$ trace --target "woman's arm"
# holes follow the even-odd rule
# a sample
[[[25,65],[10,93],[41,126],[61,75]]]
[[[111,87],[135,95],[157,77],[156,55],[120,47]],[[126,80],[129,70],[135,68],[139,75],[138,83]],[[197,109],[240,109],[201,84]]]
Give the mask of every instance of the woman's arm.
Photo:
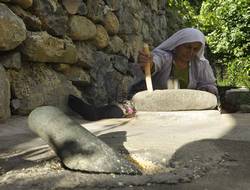
[[[199,72],[198,75],[199,76],[198,78],[197,89],[200,90],[207,91],[217,96],[218,96],[218,91],[216,83],[216,79],[214,75],[213,71],[208,61],[206,60],[202,60],[200,64],[200,69],[197,71]]]
[[[153,73],[153,75],[161,70],[165,64],[169,64],[170,65],[172,61],[172,54],[169,52],[164,51],[159,49],[154,49],[152,53],[153,57],[153,69],[151,70],[155,71],[151,73]]]

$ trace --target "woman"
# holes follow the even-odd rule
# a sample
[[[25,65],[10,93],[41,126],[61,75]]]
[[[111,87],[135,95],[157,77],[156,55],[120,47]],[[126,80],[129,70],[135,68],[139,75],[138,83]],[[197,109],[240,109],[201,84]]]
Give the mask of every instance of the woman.
[[[207,91],[216,95],[218,95],[218,91],[216,85],[216,80],[213,73],[212,69],[208,61],[204,56],[205,42],[205,37],[202,32],[196,29],[192,28],[185,28],[177,32],[153,50],[152,55],[153,56],[149,56],[142,51],[138,54],[138,62],[142,69],[145,65],[145,64],[149,62],[151,63],[152,77],[152,81],[154,89],[166,89],[168,88],[167,84],[169,79],[173,78],[177,78],[180,83],[180,88],[203,90]],[[146,89],[144,78],[144,74],[139,71],[137,78],[135,82],[132,86],[130,90],[130,98],[137,92]]]
[[[187,89],[194,89],[207,91],[216,95],[218,95],[218,91],[216,85],[216,81],[212,70],[207,59],[204,58],[205,41],[205,37],[201,31],[193,28],[185,28],[177,32],[153,50],[151,55],[146,54],[144,51],[140,51],[138,57],[138,65],[141,67],[136,71],[137,75],[135,81],[130,88],[128,99],[131,99],[134,94],[138,92],[146,89],[144,70],[145,64],[150,63],[152,72],[152,81],[154,89],[167,89],[169,79],[173,78],[178,79],[180,88]],[[94,107],[83,102],[79,99],[73,96],[69,96],[69,104],[70,108],[78,113],[88,120],[96,120],[104,118],[117,118],[134,116],[136,111],[131,101],[126,101],[120,104],[114,105],[109,105],[101,107]]]

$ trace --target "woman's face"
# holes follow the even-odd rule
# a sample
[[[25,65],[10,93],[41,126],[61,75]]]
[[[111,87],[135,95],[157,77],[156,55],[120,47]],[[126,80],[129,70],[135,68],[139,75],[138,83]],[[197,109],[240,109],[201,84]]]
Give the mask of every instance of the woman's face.
[[[176,58],[184,62],[188,62],[194,58],[197,54],[201,48],[202,44],[201,42],[191,42],[189,43],[185,43],[180,45],[175,48],[175,54]]]

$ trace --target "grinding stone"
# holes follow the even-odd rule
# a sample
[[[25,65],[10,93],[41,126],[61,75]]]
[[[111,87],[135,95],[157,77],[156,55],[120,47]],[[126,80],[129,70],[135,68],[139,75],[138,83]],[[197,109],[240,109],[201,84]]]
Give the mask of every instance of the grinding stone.
[[[156,90],[152,92],[144,91],[139,92],[133,96],[132,101],[134,102],[135,106],[138,111],[163,111],[161,112],[168,111],[174,111],[197,110],[207,110],[214,109],[217,105],[217,100],[216,96],[208,92],[204,91],[185,89],[179,89],[177,90],[173,89],[170,89],[166,90]]]
[[[28,118],[28,125],[32,131],[33,131],[49,144],[54,150],[65,166],[70,169],[91,172],[114,173],[133,174],[140,173],[137,169],[120,155],[116,154],[116,152],[106,144],[79,124],[74,121],[57,108],[50,106],[45,106],[34,109],[30,114]]]

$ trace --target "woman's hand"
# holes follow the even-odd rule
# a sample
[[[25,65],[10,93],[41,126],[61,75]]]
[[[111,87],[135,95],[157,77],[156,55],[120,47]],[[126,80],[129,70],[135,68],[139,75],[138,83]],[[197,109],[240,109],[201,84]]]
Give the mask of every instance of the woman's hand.
[[[153,58],[151,54],[149,54],[143,50],[140,50],[138,54],[137,62],[140,66],[143,71],[144,71],[145,66],[146,64],[150,64],[150,68],[152,69],[153,65]]]

